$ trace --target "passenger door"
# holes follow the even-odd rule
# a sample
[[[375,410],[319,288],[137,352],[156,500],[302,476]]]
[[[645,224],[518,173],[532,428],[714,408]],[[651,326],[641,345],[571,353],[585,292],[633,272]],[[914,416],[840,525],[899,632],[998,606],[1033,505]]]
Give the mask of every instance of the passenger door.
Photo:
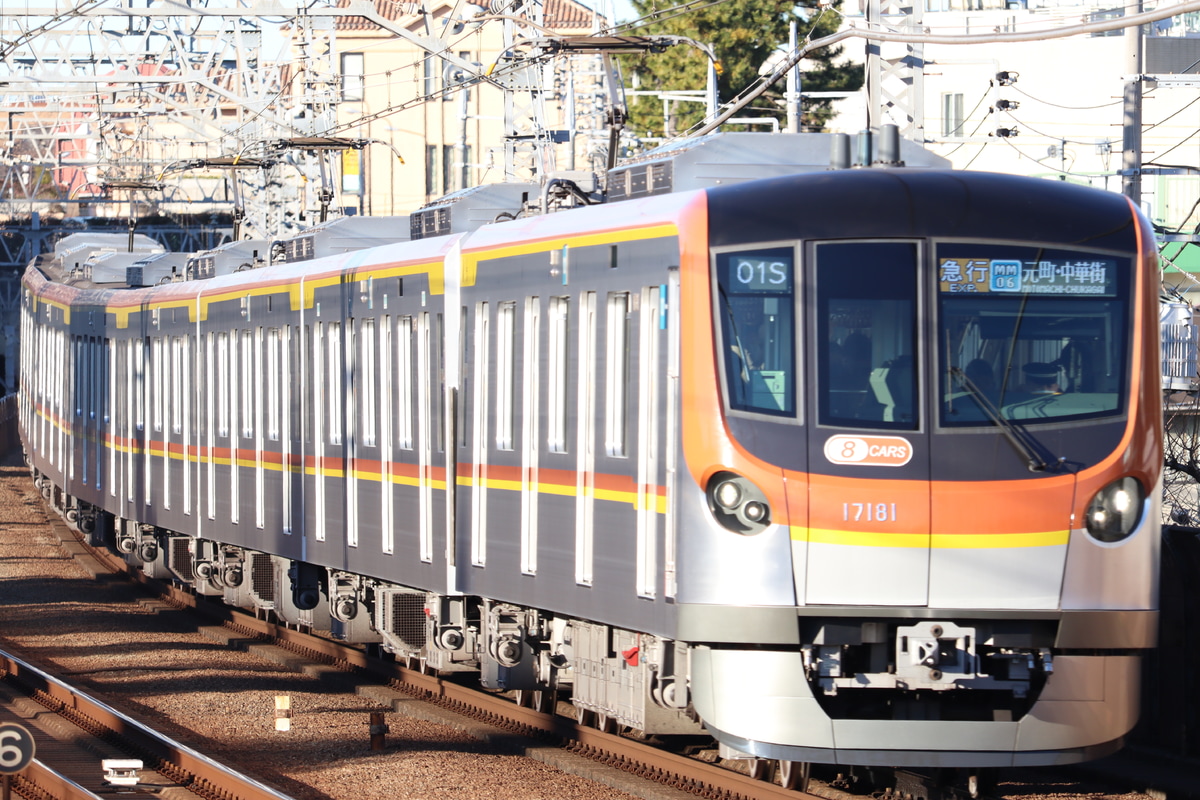
[[[930,532],[929,447],[921,393],[921,246],[914,241],[822,242],[810,245],[805,258],[810,310],[808,373],[809,445],[809,532],[804,602],[809,604],[926,605],[928,598]]]

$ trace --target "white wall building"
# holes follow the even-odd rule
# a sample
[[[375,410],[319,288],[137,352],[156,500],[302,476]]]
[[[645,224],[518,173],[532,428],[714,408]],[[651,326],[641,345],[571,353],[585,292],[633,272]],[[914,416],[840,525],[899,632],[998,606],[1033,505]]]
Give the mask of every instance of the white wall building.
[[[1134,29],[1024,43],[988,43],[984,37],[999,32],[1052,31],[1063,27],[1122,16],[1121,8],[1101,7],[1091,3],[1033,7],[994,0],[967,0],[976,9],[949,8],[951,0],[927,0],[921,27],[931,34],[968,34],[982,38],[970,45],[924,44],[917,119],[923,119],[923,143],[937,154],[951,159],[956,168],[1060,178],[1121,192],[1125,86],[1138,71],[1129,51]],[[1200,73],[1200,15],[1190,14],[1144,26],[1142,74],[1164,76],[1159,83],[1144,82],[1142,140],[1143,206],[1157,224],[1190,232],[1200,220],[1196,205],[1200,190],[1200,74],[1193,86],[1168,86],[1167,73]],[[841,102],[830,129],[852,133],[867,126],[867,92]],[[866,44],[859,38],[846,44],[847,56],[865,61]],[[904,109],[892,107],[889,120],[905,128],[911,123]],[[1154,174],[1155,167],[1191,167],[1171,174]],[[862,15],[846,18],[863,28]]]

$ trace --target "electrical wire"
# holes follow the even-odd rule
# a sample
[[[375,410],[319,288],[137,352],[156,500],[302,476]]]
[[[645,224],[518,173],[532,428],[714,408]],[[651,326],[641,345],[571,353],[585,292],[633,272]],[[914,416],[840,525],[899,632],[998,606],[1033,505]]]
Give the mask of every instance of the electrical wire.
[[[975,105],[955,130],[956,132],[961,130],[966,123],[985,101],[992,90],[993,86],[993,82],[989,80],[987,87]],[[990,108],[988,113],[983,116],[968,137],[974,137],[987,121],[994,112]],[[970,142],[964,141],[942,156],[948,158],[968,144]],[[978,157],[978,153],[972,160]]]
[[[1068,169],[1061,169],[1050,165],[1025,153],[1007,138],[998,139],[1010,147],[1021,157],[1032,162],[1037,164],[1044,169],[1054,172],[1064,177],[1075,174]],[[1074,163],[1073,157],[1071,162]]]
[[[1163,164],[1156,161],[1152,161],[1148,162],[1143,162],[1142,166],[1149,166],[1169,169],[1173,169],[1196,172],[1200,172],[1200,167],[1185,165]]]
[[[1182,219],[1183,220],[1178,227],[1173,233],[1177,234],[1181,233],[1187,222],[1195,212],[1200,205],[1200,196],[1198,198],[1189,211]],[[1194,235],[1200,228],[1200,224],[1192,232]]]
[[[1069,106],[1051,102],[1035,97],[1017,86],[1015,83],[1008,87],[1036,102],[1053,107],[1068,110],[1095,110],[1105,108],[1109,108],[1120,105],[1123,101],[1119,99],[1103,104],[1091,106]]]
[[[1200,101],[1200,96],[1192,100],[1182,107],[1167,117],[1157,122],[1147,126],[1143,126],[1143,132],[1146,132],[1167,122],[1193,105]]]
[[[1200,130],[1197,130],[1173,146],[1161,153],[1156,155],[1156,160],[1165,156],[1192,140],[1200,131]]]
[[[806,42],[780,63],[773,71],[746,90],[733,102],[711,119],[696,125],[684,135],[702,135],[714,131],[777,83],[810,52],[839,43],[849,38],[862,38],[871,41],[917,44],[940,44],[949,45],[1041,41],[1133,27],[1186,13],[1200,11],[1200,0],[1188,0],[1181,3],[1162,6],[1154,10],[1130,16],[1077,24],[1054,29],[1044,29],[1022,32],[996,32],[985,34],[937,34],[896,31],[877,28],[848,28],[828,36]]]
[[[1076,140],[1046,133],[1024,122],[1009,112],[1009,117],[1011,117],[1016,124],[1021,125],[1024,129],[1043,137],[1067,144],[1088,145],[1095,144],[1095,141]]]
[[[599,35],[617,35],[680,17],[689,13],[703,10],[723,4],[730,0],[690,0],[675,6],[661,10],[654,11],[635,20],[616,25],[601,31]]]
[[[980,147],[978,152],[972,157],[962,169],[965,170],[969,170],[971,166],[979,157],[984,151],[991,142],[984,142]]]

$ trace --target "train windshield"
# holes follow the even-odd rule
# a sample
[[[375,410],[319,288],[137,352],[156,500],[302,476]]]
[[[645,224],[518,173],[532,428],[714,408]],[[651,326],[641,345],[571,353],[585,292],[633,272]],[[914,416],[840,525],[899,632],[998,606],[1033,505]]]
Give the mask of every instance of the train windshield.
[[[792,418],[796,414],[795,315],[794,279],[795,251],[789,246],[718,253],[716,257],[718,318],[720,322],[728,400],[731,409]]]
[[[815,246],[818,416],[822,425],[915,431],[920,423],[919,407],[917,329],[919,248],[915,241],[882,241],[878,242],[827,242]]]
[[[995,245],[942,244],[937,251],[939,313],[940,423],[944,426],[981,426],[1000,418],[1032,424],[1121,414],[1127,366],[1128,260],[1088,253]]]

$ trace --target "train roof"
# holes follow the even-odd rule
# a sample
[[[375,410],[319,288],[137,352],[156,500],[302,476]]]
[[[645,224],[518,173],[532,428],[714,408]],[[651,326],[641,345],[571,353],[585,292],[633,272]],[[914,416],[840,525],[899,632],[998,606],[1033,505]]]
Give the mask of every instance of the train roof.
[[[1026,241],[1103,248],[1132,248],[1136,229],[1134,209],[1123,195],[1061,181],[985,172],[870,168],[817,173],[709,189],[710,214],[722,223],[711,230],[712,244],[719,246],[779,238],[780,225],[803,220],[806,238],[844,237],[850,224],[874,237],[928,236],[934,230],[940,238],[995,238],[998,218],[1004,219],[1006,234]],[[1046,214],[1047,209],[1067,209],[1069,213]]]

